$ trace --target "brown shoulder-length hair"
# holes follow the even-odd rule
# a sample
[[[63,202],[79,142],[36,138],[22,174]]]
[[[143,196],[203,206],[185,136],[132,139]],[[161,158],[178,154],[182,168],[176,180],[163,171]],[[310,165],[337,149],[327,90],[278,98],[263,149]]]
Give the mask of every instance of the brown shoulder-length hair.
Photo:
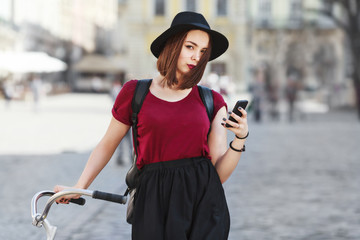
[[[178,84],[178,89],[186,89],[191,88],[200,82],[211,54],[211,39],[209,34],[209,45],[207,49],[201,57],[196,67],[192,69],[187,73],[182,75],[180,80],[176,78],[177,66],[178,59],[182,49],[185,39],[187,35],[190,30],[186,30],[178,33],[169,38],[166,42],[158,58],[157,63],[157,68],[159,72],[164,78],[162,84],[167,84],[170,88]]]

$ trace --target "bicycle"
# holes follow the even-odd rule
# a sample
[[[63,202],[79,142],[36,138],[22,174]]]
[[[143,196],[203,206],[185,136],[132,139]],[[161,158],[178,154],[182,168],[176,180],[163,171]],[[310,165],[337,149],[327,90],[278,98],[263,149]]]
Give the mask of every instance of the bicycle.
[[[80,189],[67,189],[60,192],[56,193],[52,191],[47,191],[47,190],[36,193],[33,197],[31,201],[31,206],[32,224],[37,227],[44,227],[46,231],[47,240],[52,240],[55,238],[57,227],[53,225],[46,219],[50,209],[52,205],[57,199],[61,198],[66,195],[75,194],[86,196],[90,196],[95,199],[109,201],[122,204],[126,204],[127,200],[126,196],[115,194],[99,191],[95,191]],[[45,196],[50,196],[45,205],[44,209],[42,213],[37,213],[37,204],[38,200]],[[86,201],[82,196],[78,199],[72,199],[68,202],[74,203],[80,205],[84,205]]]

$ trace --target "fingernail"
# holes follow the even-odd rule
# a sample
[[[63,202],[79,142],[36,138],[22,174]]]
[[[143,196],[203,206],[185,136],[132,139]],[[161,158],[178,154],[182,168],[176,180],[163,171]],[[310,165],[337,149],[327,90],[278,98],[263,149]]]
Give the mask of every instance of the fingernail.
[[[233,113],[231,112],[230,110],[228,113],[229,115]]]
[[[242,107],[238,107],[239,110],[242,110]]]
[[[224,118],[221,120],[225,121],[228,119]]]

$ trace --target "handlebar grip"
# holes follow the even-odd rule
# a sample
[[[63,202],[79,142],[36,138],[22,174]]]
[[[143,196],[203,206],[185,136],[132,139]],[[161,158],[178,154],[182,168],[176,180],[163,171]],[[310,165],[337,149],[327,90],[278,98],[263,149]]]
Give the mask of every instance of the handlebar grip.
[[[70,199],[70,201],[69,202],[80,205],[84,205],[86,202],[86,200],[85,199],[80,197],[81,198],[75,199]]]
[[[113,202],[123,204],[125,204],[127,200],[127,197],[122,195],[115,194],[104,192],[98,191],[94,191],[92,195],[92,198],[97,199],[99,199]]]

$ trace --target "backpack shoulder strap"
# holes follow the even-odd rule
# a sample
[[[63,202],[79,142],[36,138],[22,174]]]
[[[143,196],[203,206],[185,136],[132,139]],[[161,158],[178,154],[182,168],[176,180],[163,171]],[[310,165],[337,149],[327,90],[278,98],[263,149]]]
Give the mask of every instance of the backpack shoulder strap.
[[[126,196],[129,192],[130,190],[135,188],[137,183],[139,171],[136,165],[137,159],[137,133],[138,113],[139,113],[144,100],[149,91],[149,88],[151,84],[152,80],[150,79],[146,79],[142,80],[138,80],[133,97],[131,105],[132,109],[132,117],[131,115],[132,123],[133,146],[134,151],[133,154],[133,162],[130,168],[127,173],[125,180],[128,187],[124,195]]]
[[[144,100],[149,91],[149,88],[151,84],[152,80],[153,79],[145,79],[141,80],[138,80],[133,97],[132,102],[132,129],[133,135],[134,147],[136,155],[137,155],[137,126],[138,120],[137,116],[140,111],[141,108]]]
[[[140,110],[143,102],[149,90],[150,84],[151,86],[152,79],[144,79],[142,80],[138,80],[133,97],[132,102],[132,109],[133,113],[139,113]]]
[[[205,106],[210,123],[211,125],[211,121],[213,114],[214,110],[214,106],[213,97],[211,89],[201,85],[198,85],[198,88],[200,96],[202,101]]]

